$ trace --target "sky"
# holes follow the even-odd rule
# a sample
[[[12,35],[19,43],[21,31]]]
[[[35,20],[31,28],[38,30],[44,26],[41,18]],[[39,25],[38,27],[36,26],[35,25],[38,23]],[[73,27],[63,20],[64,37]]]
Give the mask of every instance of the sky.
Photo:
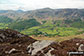
[[[0,0],[0,10],[19,10],[17,9],[26,10],[34,10],[36,9],[47,8],[45,7],[54,9],[65,8],[80,8],[78,9],[84,8],[84,0]]]

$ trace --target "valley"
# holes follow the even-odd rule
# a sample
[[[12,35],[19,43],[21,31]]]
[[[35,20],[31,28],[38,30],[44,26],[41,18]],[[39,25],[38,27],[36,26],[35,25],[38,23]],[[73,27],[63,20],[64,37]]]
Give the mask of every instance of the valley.
[[[15,11],[11,10],[4,10],[6,11],[2,10],[0,13],[0,29],[13,29],[18,31],[24,34],[32,36],[32,35],[37,36],[56,37],[54,36],[61,37],[76,35],[79,35],[84,33],[84,15],[83,17],[84,12],[83,14],[84,10],[82,9],[58,9],[44,8],[45,9],[40,9],[29,11],[20,11],[22,10],[18,11],[20,10]]]

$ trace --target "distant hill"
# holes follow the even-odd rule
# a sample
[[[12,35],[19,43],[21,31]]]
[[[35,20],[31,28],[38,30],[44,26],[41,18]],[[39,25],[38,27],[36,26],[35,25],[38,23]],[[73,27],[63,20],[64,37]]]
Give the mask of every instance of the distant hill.
[[[3,16],[1,15],[6,16],[13,19],[19,19],[17,18],[22,19],[29,19],[33,18],[38,19],[44,19],[42,20],[46,19],[44,20],[52,19],[57,20],[70,19],[74,19],[79,18],[83,20],[84,20],[84,9],[55,9],[47,8],[43,8],[45,9],[40,9],[28,11],[16,10],[18,11],[8,10],[1,10],[0,12],[0,16]]]

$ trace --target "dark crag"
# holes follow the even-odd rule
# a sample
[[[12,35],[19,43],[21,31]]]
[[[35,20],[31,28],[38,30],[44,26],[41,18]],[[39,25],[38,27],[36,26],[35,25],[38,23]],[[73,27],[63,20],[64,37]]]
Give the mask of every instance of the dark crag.
[[[36,41],[37,40],[35,40],[30,37],[26,35],[20,34],[22,33],[9,29],[5,29],[7,30],[0,30],[0,56],[8,56],[6,55],[11,56],[24,56],[22,55],[27,56],[25,55],[29,56],[28,55],[26,51],[26,47],[30,44]]]

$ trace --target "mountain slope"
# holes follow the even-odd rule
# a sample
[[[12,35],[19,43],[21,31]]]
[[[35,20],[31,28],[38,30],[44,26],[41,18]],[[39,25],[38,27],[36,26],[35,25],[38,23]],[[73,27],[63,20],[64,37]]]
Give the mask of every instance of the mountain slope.
[[[46,20],[51,19],[57,20],[70,19],[74,19],[79,18],[83,20],[84,18],[84,9],[53,9],[49,8],[45,8],[43,9],[34,10],[28,11],[24,11],[24,12],[20,10],[16,11],[10,10],[1,12],[0,15],[6,16],[13,19],[19,19],[17,18],[22,19],[32,19],[30,18],[41,19],[39,20],[44,19]]]
[[[10,23],[14,20],[5,16],[0,16],[0,23]]]
[[[11,23],[11,25],[10,23],[8,27],[12,29],[19,30],[20,31],[25,29],[28,28],[41,25],[39,22],[34,19],[29,19],[29,20],[17,21]]]

